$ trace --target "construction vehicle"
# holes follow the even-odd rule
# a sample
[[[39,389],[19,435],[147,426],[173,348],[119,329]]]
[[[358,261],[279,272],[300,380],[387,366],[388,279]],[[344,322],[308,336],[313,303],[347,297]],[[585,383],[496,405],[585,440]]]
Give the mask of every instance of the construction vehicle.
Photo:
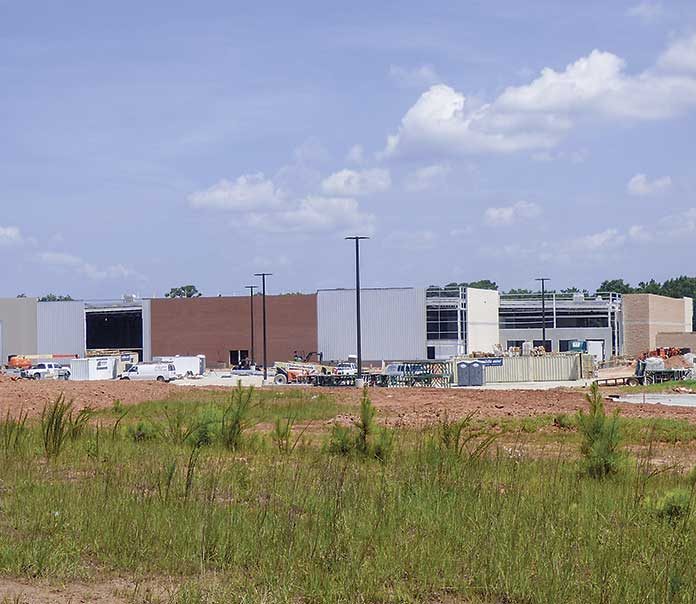
[[[671,381],[679,381],[684,380],[692,376],[694,370],[689,368],[675,368],[671,369],[665,368],[664,359],[657,357],[651,357],[646,359],[637,361],[636,368],[633,375],[615,377],[593,380],[599,386],[617,386],[626,385],[631,386],[646,385]]]
[[[332,367],[312,363],[300,362],[276,362],[274,365],[275,372],[274,383],[280,385],[291,383],[310,383],[310,376],[324,374],[328,374],[334,371]]]

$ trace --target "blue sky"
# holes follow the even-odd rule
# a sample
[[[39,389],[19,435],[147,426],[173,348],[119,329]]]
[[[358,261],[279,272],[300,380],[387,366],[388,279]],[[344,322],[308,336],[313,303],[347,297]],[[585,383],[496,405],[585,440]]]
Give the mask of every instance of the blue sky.
[[[595,287],[606,278],[646,279],[693,273],[693,241],[696,234],[696,6],[693,2],[638,0],[603,2],[353,2],[339,7],[322,2],[65,3],[0,0],[0,252],[4,257],[0,296],[54,292],[90,298],[161,295],[173,286],[191,282],[208,295],[241,293],[255,271],[270,271],[269,292],[283,292],[352,285],[352,250],[344,234],[371,234],[363,249],[363,284],[370,286],[419,285],[490,278],[505,288],[534,286],[533,278],[544,272],[556,287]]]

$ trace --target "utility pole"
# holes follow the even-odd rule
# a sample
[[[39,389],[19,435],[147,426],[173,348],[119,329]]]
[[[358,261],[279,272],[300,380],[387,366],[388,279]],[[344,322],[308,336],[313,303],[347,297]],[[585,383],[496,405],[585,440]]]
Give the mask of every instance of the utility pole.
[[[362,384],[362,362],[361,339],[361,314],[360,291],[360,272],[359,249],[359,242],[370,238],[366,236],[349,236],[344,239],[355,241],[356,282],[356,332],[357,376],[356,380],[360,380]]]
[[[542,318],[542,346],[546,349],[546,323],[545,300],[545,282],[550,280],[550,278],[543,277],[545,278],[536,278],[535,280],[541,282]]]
[[[254,331],[254,290],[258,289],[258,286],[254,285],[248,285],[244,288],[249,289],[250,293],[250,332],[251,336],[250,355],[250,364],[255,365],[255,353],[254,346],[255,348]]]
[[[266,277],[272,275],[272,273],[267,273],[263,272],[254,274],[254,276],[262,277],[262,308],[263,340],[263,352],[264,374],[264,383],[267,379],[267,332],[266,309]]]

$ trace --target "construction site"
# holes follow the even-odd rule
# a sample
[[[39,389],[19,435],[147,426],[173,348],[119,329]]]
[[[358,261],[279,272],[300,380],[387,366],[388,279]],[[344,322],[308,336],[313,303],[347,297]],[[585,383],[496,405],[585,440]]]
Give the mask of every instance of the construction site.
[[[257,296],[98,300],[42,302],[31,298],[0,299],[0,350],[5,378],[2,383],[5,400],[23,401],[26,389],[67,389],[78,399],[132,399],[130,393],[142,389],[142,396],[151,397],[152,381],[171,382],[176,386],[222,388],[234,386],[238,380],[255,385],[304,385],[324,388],[363,385],[380,388],[425,389],[486,388],[494,399],[503,390],[547,390],[557,387],[583,387],[594,381],[606,387],[690,379],[693,375],[696,335],[692,330],[693,301],[646,294],[501,294],[496,291],[465,287],[433,288],[366,288],[361,290],[361,359],[358,373],[356,346],[356,293],[354,289],[324,289],[311,294]],[[462,401],[472,395],[461,390]]]

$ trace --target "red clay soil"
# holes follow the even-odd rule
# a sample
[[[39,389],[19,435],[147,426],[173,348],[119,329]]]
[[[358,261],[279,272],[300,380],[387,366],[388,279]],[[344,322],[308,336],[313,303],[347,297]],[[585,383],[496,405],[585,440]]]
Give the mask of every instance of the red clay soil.
[[[62,392],[78,409],[88,406],[95,408],[110,407],[117,399],[125,405],[152,400],[161,400],[181,391],[180,387],[152,381],[131,382],[127,381],[95,381],[89,382],[53,380],[15,380],[5,377],[0,377],[0,419],[5,417],[8,411],[14,416],[23,410],[31,416],[40,415],[46,403],[54,401]]]
[[[389,424],[415,426],[436,422],[445,412],[453,420],[474,411],[482,418],[517,418],[564,413],[571,414],[586,406],[583,389],[562,388],[549,390],[508,390],[373,388],[368,392],[380,415]],[[12,380],[0,377],[0,421],[9,411],[12,416],[24,409],[32,416],[39,416],[45,404],[54,400],[61,392],[79,408],[88,406],[96,409],[110,407],[117,399],[125,405],[174,397],[180,398],[188,392],[201,394],[207,389],[200,387],[184,387],[153,382],[111,381],[96,382]],[[696,423],[696,408],[657,405],[619,404],[607,402],[608,410],[618,408],[623,417],[639,417],[681,418]],[[306,388],[308,395],[314,395],[320,392],[334,396],[337,402],[346,404],[356,409],[362,392],[348,388]],[[273,389],[287,392],[287,386]],[[220,386],[209,389],[219,391]]]
[[[519,418],[542,415],[571,414],[588,407],[584,395],[587,390],[564,388],[545,390],[499,390],[447,389],[386,389],[376,388],[370,390],[370,396],[379,413],[389,424],[416,426],[436,422],[445,412],[450,419],[456,419],[475,411],[478,418]],[[680,418],[696,423],[696,408],[645,404],[621,404],[607,401],[606,406],[608,410],[618,409],[623,417],[639,417]],[[360,392],[352,389],[326,389],[336,396],[337,400],[357,405],[360,397]],[[612,390],[606,389],[607,394]]]

